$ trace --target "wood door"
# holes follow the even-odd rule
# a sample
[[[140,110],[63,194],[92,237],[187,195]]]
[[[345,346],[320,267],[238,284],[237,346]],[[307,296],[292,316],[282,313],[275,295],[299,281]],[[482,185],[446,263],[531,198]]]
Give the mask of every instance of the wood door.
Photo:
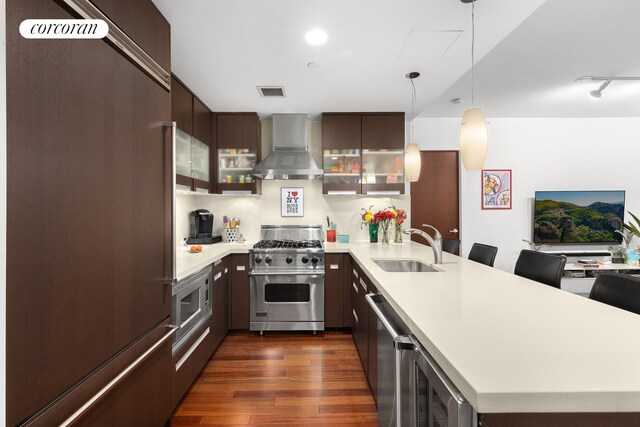
[[[351,255],[347,253],[343,255],[344,268],[343,275],[343,327],[348,328],[352,326],[352,311],[351,313],[352,305],[351,299],[352,277],[353,274],[352,269]]]
[[[377,357],[378,353],[377,339],[378,335],[377,322],[377,315],[365,299],[367,305],[368,327],[368,379],[374,400],[377,404],[378,392],[378,377],[377,373],[378,361]],[[377,289],[373,285],[369,279],[368,281],[369,293],[377,293]]]
[[[193,96],[189,90],[172,74],[171,81],[171,119],[177,123],[177,127],[188,134],[193,136]]]
[[[231,254],[231,329],[249,329],[250,315],[250,294],[248,270],[249,270],[249,256],[245,254]]]
[[[46,0],[7,1],[7,155],[8,203],[7,301],[7,424],[15,425],[62,394],[170,314],[170,288],[165,282],[165,236],[168,216],[163,215],[166,199],[163,130],[154,124],[170,119],[170,95],[103,40],[26,40],[19,35],[18,26],[26,18],[72,19],[57,3]]]
[[[332,328],[343,327],[343,299],[344,287],[343,283],[344,273],[343,254],[327,254],[325,256],[325,301],[324,305],[325,309],[325,328]]]
[[[430,224],[439,230],[443,237],[461,239],[459,216],[459,151],[421,151],[422,166],[419,181],[411,183],[411,221],[412,227],[422,229],[433,237],[433,231],[427,228],[423,228],[421,224]],[[429,244],[422,238],[413,234],[412,240],[424,244]]]

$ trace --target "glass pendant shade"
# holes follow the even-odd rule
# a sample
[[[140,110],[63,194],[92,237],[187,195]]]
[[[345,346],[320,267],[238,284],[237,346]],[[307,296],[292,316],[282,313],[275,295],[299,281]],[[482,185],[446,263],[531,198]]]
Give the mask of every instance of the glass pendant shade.
[[[465,169],[469,171],[476,170],[481,170],[484,166],[487,154],[488,146],[488,137],[486,121],[484,116],[480,108],[472,108],[465,111],[462,121],[460,132],[460,142],[462,158]]]
[[[421,157],[420,150],[417,144],[414,143],[407,145],[405,153],[405,173],[406,179],[410,182],[415,182],[419,180],[421,168]]]

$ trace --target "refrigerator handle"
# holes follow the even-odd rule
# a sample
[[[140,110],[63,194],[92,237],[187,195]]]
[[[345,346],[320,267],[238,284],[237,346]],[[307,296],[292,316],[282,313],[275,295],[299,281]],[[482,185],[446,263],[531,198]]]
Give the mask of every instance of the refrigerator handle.
[[[165,213],[170,211],[170,219],[165,221],[166,227],[171,228],[165,232],[166,234],[165,248],[169,246],[169,253],[165,255],[165,272],[166,282],[172,285],[177,283],[176,274],[176,260],[177,256],[176,237],[176,132],[177,126],[176,122],[162,122],[165,151],[165,168],[170,172],[170,177],[165,177],[166,188],[165,191]]]

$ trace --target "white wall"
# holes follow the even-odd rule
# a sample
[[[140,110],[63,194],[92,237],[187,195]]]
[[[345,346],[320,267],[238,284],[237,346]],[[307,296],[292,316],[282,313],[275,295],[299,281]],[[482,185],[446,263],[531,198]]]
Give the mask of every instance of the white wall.
[[[333,195],[329,196],[322,194],[322,181],[294,181],[268,180],[262,182],[262,196],[235,196],[178,194],[176,212],[177,238],[179,244],[183,237],[188,236],[188,216],[190,211],[199,208],[209,209],[215,215],[214,228],[220,234],[223,214],[231,217],[238,216],[241,220],[241,232],[246,240],[255,241],[259,240],[260,224],[320,224],[326,226],[326,215],[330,216],[332,222],[337,222],[339,234],[349,234],[352,241],[368,239],[367,228],[361,229],[360,209],[374,205],[374,209],[382,209],[392,205],[405,210],[410,214],[410,199],[408,195],[390,197],[344,196]],[[304,217],[281,217],[280,202],[282,187],[304,187]],[[321,121],[309,121],[308,126],[309,150],[321,166]],[[271,151],[272,137],[272,122],[262,121],[262,144],[263,157]]]
[[[532,222],[533,198],[535,190],[590,190],[621,189],[626,190],[626,209],[635,213],[640,212],[640,179],[637,163],[640,159],[640,118],[489,118],[489,150],[485,168],[513,169],[512,210],[500,211],[481,210],[481,172],[466,172],[461,166],[461,197],[463,256],[467,255],[472,244],[477,241],[499,247],[496,267],[512,272],[520,249],[528,247],[520,239],[532,239]],[[414,121],[415,142],[424,150],[435,150],[458,149],[460,118],[442,119],[420,118]],[[600,249],[606,246],[559,246],[556,249]]]
[[[0,323],[0,426],[5,426],[6,392],[6,378],[5,374],[6,346],[6,209],[7,205],[6,200],[6,171],[7,167],[6,150],[6,68],[5,13],[6,8],[4,0],[0,0],[0,43],[0,162],[0,312],[4,317]]]

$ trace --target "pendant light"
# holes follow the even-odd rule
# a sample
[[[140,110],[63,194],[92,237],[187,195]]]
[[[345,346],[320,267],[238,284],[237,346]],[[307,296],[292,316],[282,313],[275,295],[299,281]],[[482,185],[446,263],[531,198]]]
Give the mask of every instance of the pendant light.
[[[413,143],[413,130],[414,106],[416,95],[415,85],[413,80],[421,75],[417,72],[410,72],[404,76],[411,81],[412,89],[412,104],[410,126],[410,143],[406,146],[404,161],[404,168],[406,179],[410,182],[415,182],[419,180],[421,169],[421,157],[420,150],[417,144]]]
[[[471,56],[471,100],[472,108],[465,111],[462,120],[460,132],[460,143],[462,159],[465,169],[469,171],[482,169],[486,160],[488,145],[488,137],[486,120],[480,108],[474,108],[474,56],[475,34],[475,4],[476,0],[460,0],[464,3],[472,3],[472,33]]]

